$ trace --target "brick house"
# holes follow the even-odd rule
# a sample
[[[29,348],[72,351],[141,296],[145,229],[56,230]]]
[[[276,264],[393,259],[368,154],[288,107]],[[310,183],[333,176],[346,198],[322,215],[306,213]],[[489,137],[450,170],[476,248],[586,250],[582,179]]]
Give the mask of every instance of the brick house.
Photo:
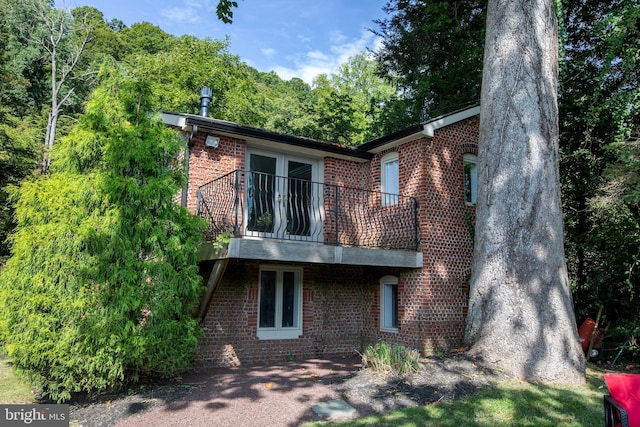
[[[462,344],[467,306],[467,287],[472,255],[472,232],[477,176],[476,165],[479,117],[479,106],[451,113],[353,148],[264,130],[198,115],[163,112],[164,123],[181,130],[188,146],[184,157],[189,179],[182,195],[183,205],[208,220],[207,243],[202,249],[200,268],[207,288],[199,310],[205,331],[195,360],[202,364],[223,366],[340,355],[361,351],[365,344],[379,340],[403,344],[427,353],[458,347]]]

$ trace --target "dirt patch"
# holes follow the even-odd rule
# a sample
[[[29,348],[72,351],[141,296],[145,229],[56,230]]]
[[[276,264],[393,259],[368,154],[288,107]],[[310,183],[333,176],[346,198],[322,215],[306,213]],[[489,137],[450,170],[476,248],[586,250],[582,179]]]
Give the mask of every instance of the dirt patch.
[[[310,409],[312,404],[333,399],[343,399],[356,409],[356,417],[403,408],[457,399],[503,380],[505,376],[491,369],[480,360],[461,354],[453,354],[446,357],[428,357],[421,360],[420,372],[402,376],[394,376],[361,368],[360,359],[313,360],[269,366],[261,366],[193,371],[174,381],[151,382],[127,393],[91,395],[78,395],[70,404],[71,425],[88,427],[99,426],[186,425],[272,425],[295,426],[305,422],[321,419]]]

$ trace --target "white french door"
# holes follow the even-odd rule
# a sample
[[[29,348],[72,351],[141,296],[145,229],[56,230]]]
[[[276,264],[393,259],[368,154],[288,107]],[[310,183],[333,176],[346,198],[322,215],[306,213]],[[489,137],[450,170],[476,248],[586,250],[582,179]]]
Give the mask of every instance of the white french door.
[[[246,225],[245,236],[267,237],[294,240],[317,240],[318,229],[321,215],[320,208],[322,204],[318,202],[321,192],[314,188],[313,182],[317,180],[317,161],[289,155],[256,150],[249,150],[248,155],[249,172],[247,176]]]

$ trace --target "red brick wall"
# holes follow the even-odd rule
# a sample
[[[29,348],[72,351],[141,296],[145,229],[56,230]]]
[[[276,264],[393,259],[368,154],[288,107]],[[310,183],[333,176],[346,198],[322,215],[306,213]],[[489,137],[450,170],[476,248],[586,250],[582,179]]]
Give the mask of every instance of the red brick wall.
[[[463,338],[467,303],[467,284],[470,272],[472,255],[472,244],[467,217],[473,218],[475,208],[464,203],[463,154],[471,152],[477,153],[478,131],[478,116],[435,131],[435,136],[424,145],[423,163],[424,177],[416,194],[420,205],[419,218],[424,267],[420,273],[410,273],[403,279],[417,287],[422,282],[420,315],[411,320],[411,328],[420,330],[421,341],[420,350],[427,352],[460,346]],[[419,319],[419,325],[414,324]]]
[[[423,254],[424,268],[414,270],[393,270],[373,268],[310,265],[304,267],[303,304],[303,336],[295,340],[257,340],[256,335],[259,263],[231,261],[205,320],[205,332],[197,358],[201,363],[213,364],[258,363],[285,359],[287,355],[303,358],[349,353],[361,349],[362,344],[382,339],[407,345],[428,353],[459,347],[462,343],[467,305],[467,283],[471,265],[472,246],[467,217],[474,219],[474,208],[464,203],[463,153],[477,153],[478,131],[478,117],[473,118],[436,130],[434,138],[421,138],[391,149],[398,152],[401,194],[417,198],[419,205],[420,250]],[[245,144],[241,141],[224,137],[216,151],[205,148],[202,136],[194,145],[190,166],[191,172],[190,205],[195,202],[193,188],[217,176],[235,169],[245,169]],[[326,157],[324,164],[325,182],[380,191],[380,160],[388,151],[377,153],[371,162],[361,163]],[[398,276],[399,304],[399,329],[397,333],[380,331],[379,279],[388,274]]]
[[[376,191],[380,190],[380,161],[387,152],[396,151],[399,159],[400,187],[402,195],[416,197],[419,205],[420,243],[424,265],[422,269],[398,273],[399,303],[399,332],[393,333],[380,331],[379,281],[381,275],[367,285],[375,297],[374,302],[368,311],[374,322],[365,326],[364,335],[371,341],[382,339],[415,347],[426,353],[461,346],[463,337],[468,303],[468,280],[471,266],[472,244],[467,217],[474,221],[474,207],[466,205],[464,201],[463,154],[470,153],[477,154],[478,132],[478,116],[437,130],[432,139],[422,138],[376,154],[372,162],[362,165],[354,162],[334,161],[325,170],[325,177],[346,185],[353,180],[366,188]]]
[[[221,284],[214,294],[212,303],[204,322],[204,333],[195,361],[200,364],[225,366],[283,361],[289,356],[299,359],[351,354],[362,350],[363,334],[366,325],[373,322],[368,309],[373,303],[374,295],[370,287],[362,283],[370,283],[372,275],[366,268],[305,265],[303,273],[303,333],[300,338],[287,340],[260,340],[256,338],[259,286],[259,263],[250,261],[232,261],[228,266]]]
[[[196,193],[197,189],[202,185],[237,169],[245,170],[245,161],[246,145],[243,140],[233,138],[225,136],[220,136],[220,142],[217,148],[205,147],[204,142],[206,137],[206,133],[199,133],[192,139],[192,146],[189,161],[189,176],[187,206],[192,212],[196,211],[197,198]]]
[[[372,183],[371,162],[359,163],[330,157],[326,157],[324,163],[324,183],[354,188],[371,189]]]

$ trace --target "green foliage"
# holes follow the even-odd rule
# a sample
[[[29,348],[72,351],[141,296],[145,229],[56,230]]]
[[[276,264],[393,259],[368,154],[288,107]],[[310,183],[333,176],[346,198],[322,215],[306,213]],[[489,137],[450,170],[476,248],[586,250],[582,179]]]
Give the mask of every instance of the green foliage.
[[[357,145],[382,135],[383,110],[396,92],[395,86],[377,76],[375,61],[368,58],[368,53],[362,52],[350,58],[332,76],[320,75],[314,80],[313,89],[299,79],[293,79],[288,82],[283,81],[274,73],[260,73],[255,77],[258,83],[256,97],[263,101],[258,116],[263,119],[263,127],[285,133],[289,133],[346,145]]]
[[[637,137],[640,120],[639,58],[637,46],[640,41],[637,1],[586,2],[579,0],[562,0],[562,7],[565,47],[562,51],[560,99],[561,151],[560,165],[566,234],[565,243],[567,259],[578,317],[594,314],[603,304],[605,318],[614,325],[623,325],[629,320],[638,323],[637,297],[640,291],[640,275],[635,267],[640,245],[640,217],[637,197]]]
[[[361,52],[342,64],[337,71],[329,77],[322,75],[315,79],[313,94],[317,99],[310,108],[310,114],[319,133],[323,139],[348,145],[358,145],[385,134],[385,116],[382,111],[387,108],[397,92],[396,84],[385,81],[376,74],[377,67],[375,62],[367,52]]]
[[[13,204],[9,198],[9,186],[19,184],[35,167],[35,151],[21,132],[16,132],[18,121],[10,106],[20,103],[15,98],[14,86],[25,81],[11,71],[8,65],[9,61],[7,53],[3,50],[0,54],[0,265],[9,253],[9,249],[6,238],[15,225]],[[0,2],[0,45],[5,46],[9,38],[8,28],[1,12],[4,6]]]
[[[9,245],[6,239],[15,226],[14,215],[14,206],[13,202],[10,198],[10,190],[11,186],[17,185],[25,178],[29,175],[36,165],[34,151],[30,145],[25,143],[16,135],[11,126],[14,122],[12,118],[2,116],[2,107],[0,107],[0,266],[5,257],[9,255]]]
[[[456,110],[478,102],[480,93],[487,0],[469,0],[442,2],[423,0],[389,0],[384,10],[390,17],[375,21],[379,28],[374,31],[382,40],[382,48],[375,52],[382,75],[393,81],[397,80],[402,94],[386,111],[386,132],[400,129],[407,125]]]
[[[23,118],[30,113],[39,112],[43,105],[48,105],[50,96],[49,84],[50,70],[42,64],[42,59],[45,53],[39,44],[29,39],[28,31],[35,31],[40,26],[33,12],[34,8],[39,2],[38,0],[26,2],[19,0],[0,0],[0,18],[5,20],[8,31],[8,36],[2,50],[12,60],[7,64],[10,72],[21,79],[13,82],[11,90],[13,99],[19,102],[15,104],[8,104],[14,116]]]
[[[407,373],[419,371],[419,361],[420,355],[417,350],[407,348],[401,345],[391,344],[384,342],[377,342],[376,344],[367,346],[362,355],[363,366],[368,367],[379,372],[388,372],[400,375]]]
[[[216,249],[222,249],[227,247],[231,239],[232,237],[233,239],[233,234],[229,232],[224,232],[217,235],[216,234],[215,241],[211,243],[215,250]]]
[[[218,18],[223,22],[227,24],[232,23],[233,19],[233,8],[238,8],[238,3],[233,0],[218,0],[218,3],[216,7],[216,14]]]
[[[154,107],[149,84],[125,78],[113,72],[103,72],[102,83],[87,105],[86,111],[68,137],[63,139],[55,153],[52,174],[24,183],[17,193],[16,211],[18,226],[12,238],[13,254],[0,274],[0,337],[17,367],[30,373],[42,383],[47,394],[58,401],[68,398],[71,392],[116,387],[127,381],[135,381],[142,372],[170,375],[187,365],[196,348],[200,332],[197,320],[191,317],[202,287],[197,271],[197,250],[201,240],[201,222],[172,201],[185,179],[180,167],[174,163],[182,146],[180,138],[150,113]]]
[[[305,131],[305,135],[314,138],[339,143],[343,145],[350,144],[353,137],[357,130],[354,122],[356,111],[353,104],[353,100],[351,96],[345,93],[341,93],[326,81],[326,76],[321,76],[315,81],[316,87],[313,92],[316,99],[314,103],[307,106],[307,112],[312,118],[312,126]]]
[[[147,22],[135,23],[128,28],[123,28],[120,32],[120,39],[124,47],[124,54],[146,54],[151,55],[170,50],[177,44],[177,39],[173,36],[165,32],[157,26]]]
[[[178,41],[169,47],[152,55],[146,54],[130,55],[125,61],[135,76],[153,85],[154,91],[158,96],[158,104],[162,110],[184,112],[197,114],[200,105],[199,94],[202,86],[212,87],[214,98],[211,107],[211,115],[216,118],[257,126],[263,125],[259,109],[262,103],[257,95],[257,88],[246,66],[241,63],[237,57],[228,53],[228,41],[224,40],[199,39],[189,36],[182,36]]]
[[[260,122],[264,128],[282,133],[312,137],[307,131],[314,128],[314,123],[311,117],[307,112],[306,106],[312,102],[311,87],[298,78],[294,78],[289,81],[284,81],[274,72],[265,73],[249,70],[249,73],[256,82],[257,92],[257,97],[260,103]]]

